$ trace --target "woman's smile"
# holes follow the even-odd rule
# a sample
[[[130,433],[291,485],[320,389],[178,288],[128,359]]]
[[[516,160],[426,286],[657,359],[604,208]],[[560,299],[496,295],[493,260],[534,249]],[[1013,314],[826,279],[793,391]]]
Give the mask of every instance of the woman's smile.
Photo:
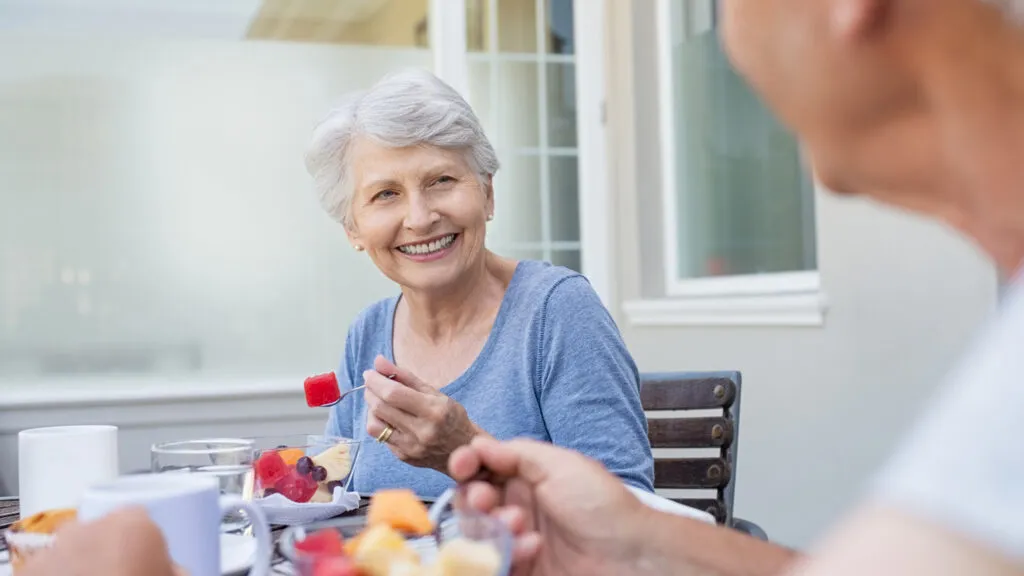
[[[460,237],[459,233],[450,233],[443,235],[434,237],[426,240],[413,243],[407,243],[399,246],[395,249],[404,256],[416,262],[426,262],[435,261],[443,258],[452,253],[456,247],[457,242]]]

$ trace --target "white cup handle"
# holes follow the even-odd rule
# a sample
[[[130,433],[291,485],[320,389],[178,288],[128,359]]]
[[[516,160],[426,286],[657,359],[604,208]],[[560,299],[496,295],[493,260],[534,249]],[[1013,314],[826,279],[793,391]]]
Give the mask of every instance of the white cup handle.
[[[240,509],[245,512],[251,523],[256,541],[256,550],[252,568],[249,576],[269,576],[271,563],[274,549],[269,524],[261,509],[250,501],[246,501],[235,495],[223,495],[219,498],[222,515]]]

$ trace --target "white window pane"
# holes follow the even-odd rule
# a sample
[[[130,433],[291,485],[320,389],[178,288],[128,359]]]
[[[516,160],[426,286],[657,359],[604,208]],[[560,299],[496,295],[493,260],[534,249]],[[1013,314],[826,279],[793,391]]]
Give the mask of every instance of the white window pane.
[[[531,62],[510,62],[504,61],[497,64],[499,73],[498,82],[498,118],[499,124],[498,145],[503,149],[527,147],[534,148],[540,146],[539,129],[540,125],[538,87],[538,64]]]
[[[548,122],[548,147],[573,147],[577,146],[575,64],[547,64],[547,78],[546,82]]]
[[[680,278],[811,270],[817,266],[814,244],[813,188],[808,173],[802,168],[797,144],[734,71],[721,50],[715,30],[700,20],[711,13],[700,9],[704,2],[693,2],[679,12],[676,30],[680,34],[673,46],[674,91],[676,119],[677,215],[678,268]]]
[[[578,162],[576,156],[550,156],[549,161],[551,206],[551,239],[555,241],[571,241],[578,242],[580,238],[580,226],[578,178]]]
[[[503,165],[494,180],[495,196],[495,219],[491,222],[488,233],[488,242],[495,246],[523,243],[538,243],[543,240],[541,220],[541,201],[540,158],[535,155],[508,154],[502,154]]]
[[[483,125],[487,135],[492,141],[492,145],[497,145],[496,115],[492,109],[494,92],[492,88],[492,82],[491,73],[493,65],[487,62],[476,62],[470,61],[468,65],[469,101],[475,113]]]

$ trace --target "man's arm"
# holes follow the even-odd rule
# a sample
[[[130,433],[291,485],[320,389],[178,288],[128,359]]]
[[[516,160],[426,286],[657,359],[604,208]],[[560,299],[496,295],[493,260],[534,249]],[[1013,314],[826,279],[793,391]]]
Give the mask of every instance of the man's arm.
[[[1014,564],[1005,555],[917,517],[880,505],[871,505],[860,510],[826,540],[818,553],[793,571],[792,576],[887,576],[906,575],[951,576],[968,574],[972,576],[1024,576],[1024,565]]]
[[[637,544],[639,550],[638,557],[644,565],[638,567],[637,573],[684,576],[775,576],[783,574],[801,558],[795,551],[748,536],[732,529],[716,526],[679,516],[658,512],[652,509],[646,518],[641,519],[643,529],[635,531],[639,540]]]

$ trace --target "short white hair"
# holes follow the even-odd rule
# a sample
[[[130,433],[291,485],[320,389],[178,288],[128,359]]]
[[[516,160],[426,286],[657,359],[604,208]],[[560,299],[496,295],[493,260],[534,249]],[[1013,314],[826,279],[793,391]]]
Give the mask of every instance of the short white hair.
[[[314,182],[315,191],[323,208],[335,219],[349,227],[353,185],[351,181],[348,154],[351,143],[356,137],[366,136],[387,147],[402,147],[422,145],[463,151],[470,166],[482,180],[497,173],[499,163],[496,153],[471,107],[457,91],[427,70],[412,69],[387,75],[368,90],[349,94],[316,127],[305,157],[305,165]]]

